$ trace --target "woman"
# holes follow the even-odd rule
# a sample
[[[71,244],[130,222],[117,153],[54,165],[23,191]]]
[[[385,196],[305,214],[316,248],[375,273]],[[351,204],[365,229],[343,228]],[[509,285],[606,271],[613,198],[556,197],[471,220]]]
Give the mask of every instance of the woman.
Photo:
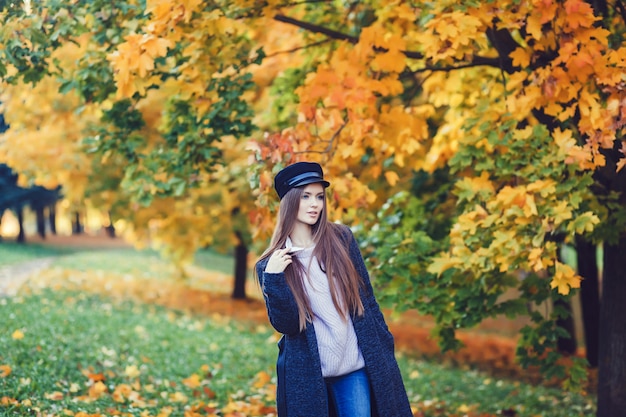
[[[368,274],[356,241],[349,228],[327,221],[325,190],[330,184],[324,180],[322,169],[318,163],[300,162],[286,167],[275,176],[274,185],[280,199],[279,217],[270,245],[256,264],[256,273],[263,291],[270,322],[277,331],[284,334],[279,342],[277,403],[279,417],[322,417],[327,416],[350,417],[408,417],[412,415],[400,372],[394,354],[394,342],[375,298]]]

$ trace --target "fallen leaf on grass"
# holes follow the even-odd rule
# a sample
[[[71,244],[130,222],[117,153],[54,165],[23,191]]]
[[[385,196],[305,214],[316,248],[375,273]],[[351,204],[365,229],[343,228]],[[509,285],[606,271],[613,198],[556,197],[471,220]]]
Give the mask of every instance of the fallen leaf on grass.
[[[107,392],[107,388],[105,384],[99,381],[98,381],[91,386],[88,393],[89,397],[94,400],[100,398],[103,394]]]
[[[180,392],[177,392],[169,395],[169,400],[173,402],[184,403],[188,402],[188,398],[184,393]]]
[[[270,381],[271,380],[271,376],[266,372],[262,371],[256,374],[256,380],[253,386],[258,389],[262,388],[267,385]]]
[[[12,337],[15,340],[20,340],[24,338],[24,333],[20,330],[18,329],[13,332]]]
[[[13,398],[5,396],[4,396],[0,398],[0,405],[5,406],[13,405],[17,405],[19,404],[17,400]]]
[[[55,391],[51,393],[46,393],[45,392],[44,397],[49,400],[58,401],[62,400],[64,396],[62,392],[56,391]]]
[[[188,387],[193,389],[198,387],[202,384],[199,375],[195,374],[195,373],[193,374],[187,378],[183,379],[183,384]]]
[[[0,378],[4,378],[10,375],[12,371],[12,368],[8,365],[0,365]]]
[[[136,378],[140,376],[141,375],[141,371],[138,369],[136,365],[130,365],[125,368],[125,375],[129,377],[130,378]]]
[[[214,391],[207,387],[203,387],[203,390],[207,397],[211,399],[213,399],[216,397],[216,393]]]

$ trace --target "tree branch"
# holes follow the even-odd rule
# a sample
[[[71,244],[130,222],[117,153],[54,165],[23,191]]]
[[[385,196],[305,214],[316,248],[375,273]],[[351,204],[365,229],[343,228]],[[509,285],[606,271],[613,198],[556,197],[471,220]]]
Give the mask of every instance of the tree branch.
[[[278,51],[272,54],[267,55],[264,57],[268,58],[276,56],[283,54],[286,54],[295,52],[312,47],[318,46],[323,44],[329,42],[329,39],[325,39],[320,41],[310,44],[292,48],[292,49],[282,51]]]
[[[296,19],[283,15],[275,15],[274,20],[285,23],[293,25],[314,33],[319,33],[327,36],[333,39],[347,41],[353,44],[357,44],[360,38],[353,36],[349,35],[324,27],[307,22]]]
[[[426,66],[422,68],[409,72],[413,74],[416,73],[420,73],[428,71],[437,72],[448,72],[456,70],[480,66],[488,66],[498,68],[500,68],[500,62],[499,58],[493,58],[487,57],[475,56],[471,62],[457,65],[453,66]]]
[[[283,15],[277,15],[273,18],[278,21],[296,26],[311,32],[325,35],[332,39],[350,42],[352,44],[358,43],[359,39],[358,37],[346,34],[338,31]],[[475,56],[470,63],[462,64],[457,66],[443,67],[428,67],[413,72],[436,71],[450,71],[465,68],[479,66],[488,66],[500,68],[501,62],[499,58],[494,58]],[[407,58],[414,59],[424,59],[424,55],[416,51],[401,51]],[[386,48],[374,48],[378,52],[386,52]]]
[[[486,35],[498,53],[499,67],[504,71],[510,74],[521,69],[518,67],[513,65],[510,55],[519,45],[512,37],[508,30],[504,29],[496,29],[497,19],[494,19],[493,23],[493,27],[487,29]]]
[[[278,5],[278,7],[291,7],[304,4],[326,3],[330,3],[330,1],[329,0],[303,0],[299,1],[293,1]]]

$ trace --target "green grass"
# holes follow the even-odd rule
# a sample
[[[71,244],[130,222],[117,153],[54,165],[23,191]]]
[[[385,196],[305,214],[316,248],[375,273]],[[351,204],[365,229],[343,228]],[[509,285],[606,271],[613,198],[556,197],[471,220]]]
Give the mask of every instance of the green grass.
[[[0,380],[0,397],[10,397],[30,406],[0,405],[0,416],[35,415],[34,408],[39,408],[43,414],[58,413],[64,409],[94,413],[112,409],[138,415],[144,410],[133,406],[133,401],[114,402],[110,394],[90,403],[71,400],[88,392],[90,382],[81,370],[92,368],[90,372],[107,374],[106,384],[110,393],[121,384],[133,384],[136,378],[126,375],[128,367],[136,366],[141,373],[137,378],[142,384],[135,387],[145,401],[155,402],[146,408],[153,416],[166,406],[173,407],[172,416],[182,416],[184,407],[202,401],[222,409],[232,396],[246,403],[254,397],[265,398],[265,394],[254,387],[255,376],[263,370],[273,376],[276,348],[272,330],[267,326],[252,326],[227,320],[188,315],[153,306],[113,301],[104,297],[75,293],[46,292],[40,295],[0,300],[0,365],[9,365],[13,372]],[[463,415],[469,410],[475,414],[488,413],[495,415],[558,417],[591,416],[593,412],[593,398],[565,393],[559,390],[496,379],[478,372],[455,369],[401,355],[399,360],[410,400],[423,412],[425,417]],[[204,376],[203,386],[194,390],[183,385],[182,380],[195,373]],[[187,402],[175,402],[171,396],[178,392],[187,395]],[[55,392],[63,393],[63,399],[55,401],[46,397]],[[215,393],[215,399],[206,398],[204,387]],[[13,339],[15,330],[23,331],[24,339]],[[199,370],[206,364],[211,373]],[[263,399],[271,406],[274,400]]]
[[[150,249],[140,250],[131,248],[113,249],[103,249],[68,247],[56,247],[29,243],[21,244],[13,242],[0,242],[0,267],[25,262],[44,257],[60,257],[52,263],[56,266],[84,271],[89,270],[101,270],[119,273],[139,273],[147,277],[157,277],[173,268],[172,264],[158,252]],[[199,267],[227,274],[232,274],[234,270],[234,261],[232,256],[218,253],[208,249],[197,250],[192,263]]]
[[[53,265],[59,267],[82,271],[103,271],[120,274],[129,274],[149,278],[160,278],[171,277],[174,270],[173,265],[162,257],[158,252],[147,250],[137,250],[130,248],[124,248],[122,249],[105,249],[91,250],[60,257],[54,260]]]
[[[0,267],[16,264],[23,262],[27,262],[31,260],[44,257],[57,256],[75,253],[78,249],[68,248],[61,248],[35,244],[23,244],[12,242],[0,241]]]
[[[224,273],[227,274],[234,274],[234,260],[232,256],[224,254],[220,254],[208,249],[203,249],[198,251],[197,251],[194,257],[194,264],[198,266],[206,269]]]
[[[74,402],[71,398],[88,393],[89,379],[80,371],[92,367],[91,373],[102,373],[109,376],[105,382],[110,391],[121,384],[133,384],[135,377],[126,376],[126,370],[134,365],[140,372],[141,388],[134,388],[147,400],[155,400],[154,406],[147,408],[155,411],[169,405],[179,412],[173,415],[181,415],[186,403],[175,403],[169,397],[179,391],[194,400],[194,392],[182,384],[183,380],[194,373],[205,376],[207,387],[215,393],[215,401],[224,405],[229,397],[240,392],[248,392],[256,374],[260,371],[271,372],[275,345],[267,340],[272,333],[268,327],[252,329],[234,322],[216,323],[201,317],[194,317],[152,306],[115,302],[102,298],[83,294],[47,292],[43,294],[24,298],[0,300],[0,364],[9,365],[13,371],[8,377],[0,378],[0,398],[6,396],[20,401],[31,400],[32,407],[16,406],[0,407],[0,415],[32,415],[28,409],[39,408],[46,413],[66,408],[74,411],[101,412],[108,408],[134,413],[131,402],[117,403],[108,395],[92,403]],[[58,401],[47,399],[45,395],[60,391],[65,397]],[[25,337],[18,341],[12,337],[14,331],[20,329]],[[202,365],[207,365],[211,375],[201,369]]]

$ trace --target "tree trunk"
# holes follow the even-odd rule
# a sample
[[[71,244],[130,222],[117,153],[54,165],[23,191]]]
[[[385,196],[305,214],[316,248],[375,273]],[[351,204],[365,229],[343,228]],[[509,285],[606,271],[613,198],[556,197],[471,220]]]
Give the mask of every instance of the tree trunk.
[[[616,244],[604,244],[604,268],[602,282],[602,295],[600,317],[600,359],[599,363],[598,404],[597,417],[624,417],[626,410],[626,287],[626,269],[623,264],[623,258],[626,251],[626,237],[621,236]]]
[[[104,228],[108,237],[113,238],[117,237],[116,236],[116,233],[115,228],[113,224],[111,213],[109,210],[108,215],[109,224]]]
[[[81,223],[80,215],[79,211],[75,211],[74,214],[74,219],[72,223],[72,234],[77,235],[77,234],[81,234],[83,231],[83,227]]]
[[[245,285],[247,278],[247,265],[248,249],[244,241],[239,233],[236,233],[238,238],[238,243],[235,248],[234,285],[232,296],[233,299],[246,299]]]
[[[44,211],[44,207],[38,207],[35,209],[36,219],[37,234],[43,239],[45,239],[46,235],[45,215]]]
[[[25,243],[26,240],[24,227],[23,222],[24,224],[24,217],[23,208],[20,208],[16,210],[16,213],[19,226],[19,231],[17,239],[17,242],[21,243]]]
[[[56,223],[56,204],[51,204],[48,208],[48,220],[51,234],[55,235],[57,234]]]
[[[598,365],[598,349],[600,304],[599,279],[597,261],[596,245],[580,237],[576,239],[577,263],[578,274],[583,277],[580,294],[583,325],[587,361],[591,367],[596,368]]]

